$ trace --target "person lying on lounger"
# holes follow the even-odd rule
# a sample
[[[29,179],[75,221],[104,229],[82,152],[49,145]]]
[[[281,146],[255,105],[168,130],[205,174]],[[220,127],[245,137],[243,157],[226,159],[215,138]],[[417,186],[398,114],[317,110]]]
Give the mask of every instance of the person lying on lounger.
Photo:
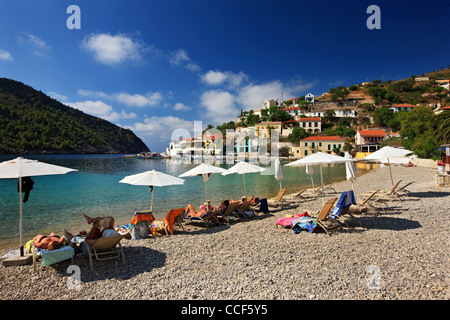
[[[114,218],[110,216],[108,217],[100,217],[92,218],[83,213],[83,216],[86,220],[88,224],[92,223],[92,227],[90,231],[87,233],[86,237],[85,242],[91,246],[95,244],[96,240],[101,237],[105,231],[110,229],[115,230],[114,227]]]
[[[42,249],[53,250],[58,249],[65,244],[65,237],[60,237],[53,233],[53,232],[48,235],[44,235],[40,234],[33,238],[36,247]]]
[[[202,217],[204,214],[209,212],[215,209],[224,209],[228,206],[229,202],[228,200],[224,200],[220,205],[215,208],[213,207],[215,206],[208,205],[210,202],[205,203],[205,205],[201,206],[199,211],[195,212],[195,210],[192,204],[188,204],[188,205],[185,210],[187,218],[188,217]]]

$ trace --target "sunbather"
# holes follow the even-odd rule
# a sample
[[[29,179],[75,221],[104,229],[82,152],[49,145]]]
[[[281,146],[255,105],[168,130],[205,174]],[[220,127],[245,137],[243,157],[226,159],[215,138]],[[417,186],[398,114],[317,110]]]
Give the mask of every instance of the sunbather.
[[[200,210],[196,212],[192,204],[188,204],[185,210],[187,218],[188,217],[201,217],[205,214],[215,209],[224,209],[228,206],[229,202],[228,200],[224,200],[220,205],[215,208],[213,208],[215,207],[210,205],[208,206],[200,206]],[[206,203],[210,203],[209,201]]]
[[[65,244],[65,237],[60,237],[53,233],[53,232],[48,235],[42,235],[40,234],[33,238],[36,247],[42,249],[46,249],[51,250],[58,249]]]
[[[101,237],[105,231],[110,229],[114,230],[114,218],[110,216],[111,217],[100,217],[92,218],[83,213],[83,216],[86,220],[88,224],[93,224],[91,230],[87,233],[86,237],[85,242],[90,245],[94,245],[97,239]]]

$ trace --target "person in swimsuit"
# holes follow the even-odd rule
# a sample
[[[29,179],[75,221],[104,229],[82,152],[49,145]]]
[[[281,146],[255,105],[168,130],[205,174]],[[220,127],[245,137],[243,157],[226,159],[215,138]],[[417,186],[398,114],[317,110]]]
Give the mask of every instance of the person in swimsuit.
[[[44,235],[40,234],[33,238],[34,243],[37,248],[51,250],[58,249],[65,244],[65,237],[60,237],[53,233],[53,232],[48,235]]]
[[[100,238],[105,230],[112,229],[114,230],[114,218],[110,216],[108,217],[100,217],[92,218],[83,213],[83,216],[86,220],[88,224],[92,223],[92,227],[90,231],[86,234],[85,242],[90,245],[93,246],[98,238]]]

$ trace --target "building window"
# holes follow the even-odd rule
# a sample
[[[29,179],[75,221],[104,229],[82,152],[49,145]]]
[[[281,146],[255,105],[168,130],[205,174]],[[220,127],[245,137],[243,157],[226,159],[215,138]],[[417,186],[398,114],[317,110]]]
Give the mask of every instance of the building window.
[[[308,150],[305,150],[304,153],[305,156],[309,155],[308,154]]]
[[[328,151],[331,151],[331,146],[332,145],[328,144]]]
[[[322,143],[320,141],[319,143],[319,147],[322,147]]]

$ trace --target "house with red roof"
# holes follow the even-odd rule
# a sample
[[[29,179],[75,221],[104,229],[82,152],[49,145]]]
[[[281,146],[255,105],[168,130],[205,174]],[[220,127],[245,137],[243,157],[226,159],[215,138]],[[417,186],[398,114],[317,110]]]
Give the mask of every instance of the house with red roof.
[[[381,144],[387,137],[387,133],[383,130],[358,130],[355,136],[355,141],[357,152],[368,153],[375,152],[380,148]]]
[[[334,150],[338,149],[342,150],[345,144],[345,140],[337,136],[311,136],[304,139],[300,140],[299,146],[291,148],[291,152],[294,156],[298,158],[307,156],[315,153],[320,152],[331,154],[334,153]]]
[[[306,117],[304,118],[300,118],[298,122],[300,127],[304,129],[308,132],[311,133],[316,133],[321,132],[321,118],[319,117]]]
[[[393,112],[406,111],[411,111],[415,106],[416,105],[408,104],[397,104],[399,105],[395,105],[390,108],[391,110],[392,108]]]

